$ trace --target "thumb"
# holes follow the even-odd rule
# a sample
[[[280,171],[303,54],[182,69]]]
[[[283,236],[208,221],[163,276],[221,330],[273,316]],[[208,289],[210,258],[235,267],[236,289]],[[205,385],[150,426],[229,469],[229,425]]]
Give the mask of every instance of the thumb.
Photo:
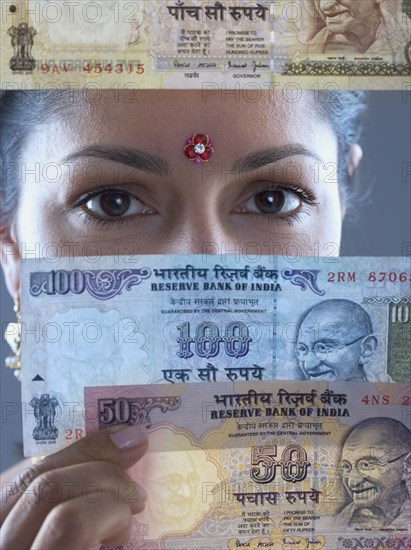
[[[138,424],[134,425],[122,424],[94,432],[81,439],[76,443],[70,446],[65,449],[47,457],[58,464],[58,468],[69,464],[59,464],[62,461],[71,460],[70,464],[82,462],[101,460],[110,461],[117,463],[124,469],[128,469],[144,455],[148,447],[147,430],[144,426]],[[62,457],[65,450],[67,453]]]
[[[125,469],[129,468],[143,456],[147,449],[148,444],[146,427],[139,425],[118,425],[113,427],[95,432],[83,438],[64,449],[46,457],[34,466],[35,469],[39,468],[49,470],[84,462],[101,460],[115,462]]]
[[[125,470],[129,468],[142,457],[147,450],[148,446],[147,431],[143,425],[118,425],[91,434],[70,445],[66,448],[46,457],[40,461],[24,470],[13,482],[3,483],[0,507],[0,523],[1,525],[14,505],[33,481],[40,475],[46,472],[72,465],[92,461],[108,461],[116,463]]]

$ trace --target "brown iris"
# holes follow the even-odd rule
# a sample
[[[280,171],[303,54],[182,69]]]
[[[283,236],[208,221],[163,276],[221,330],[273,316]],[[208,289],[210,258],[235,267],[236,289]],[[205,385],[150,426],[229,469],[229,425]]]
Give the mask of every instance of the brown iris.
[[[283,207],[285,202],[285,195],[283,191],[267,190],[256,195],[254,200],[256,205],[260,210],[262,212],[275,214],[279,212]]]
[[[108,192],[101,195],[100,200],[100,205],[102,210],[106,215],[115,217],[124,215],[130,207],[131,199],[129,195],[124,193],[118,192]]]

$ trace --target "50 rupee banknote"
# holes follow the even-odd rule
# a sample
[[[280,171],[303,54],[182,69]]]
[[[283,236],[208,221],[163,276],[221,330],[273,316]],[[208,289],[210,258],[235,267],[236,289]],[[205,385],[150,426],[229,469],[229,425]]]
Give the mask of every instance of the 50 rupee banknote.
[[[161,385],[86,388],[87,434],[116,424],[142,424],[149,429],[149,452],[127,473],[145,488],[148,495],[145,511],[134,517],[133,533],[127,548],[198,550],[249,548],[269,548],[277,550],[328,549],[336,550],[350,548],[407,549],[411,541],[411,430],[410,384],[381,384],[342,382],[225,382],[209,384]]]

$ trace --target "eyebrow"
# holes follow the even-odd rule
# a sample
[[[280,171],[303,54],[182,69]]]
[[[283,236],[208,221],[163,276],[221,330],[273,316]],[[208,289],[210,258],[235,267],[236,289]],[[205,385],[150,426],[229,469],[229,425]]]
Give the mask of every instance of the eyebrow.
[[[315,159],[323,163],[325,162],[317,155],[314,152],[299,144],[291,144],[278,148],[269,148],[254,152],[242,159],[237,160],[233,165],[232,169],[239,172],[255,170],[262,167],[293,156],[307,156]]]
[[[97,158],[112,161],[123,164],[148,173],[163,176],[169,175],[169,166],[167,160],[157,155],[141,150],[122,147],[110,147],[95,145],[91,145],[73,153],[64,158],[62,162],[70,162],[86,157]]]

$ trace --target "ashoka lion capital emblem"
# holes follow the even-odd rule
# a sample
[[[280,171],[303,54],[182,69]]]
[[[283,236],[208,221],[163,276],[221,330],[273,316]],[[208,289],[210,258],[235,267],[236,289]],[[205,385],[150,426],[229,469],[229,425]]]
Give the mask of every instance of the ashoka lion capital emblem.
[[[38,441],[41,440],[56,440],[58,436],[58,429],[55,427],[54,422],[57,407],[59,407],[59,401],[54,397],[52,397],[48,394],[42,394],[39,398],[35,396],[30,402],[30,404],[34,409],[34,414],[37,424],[33,431],[33,438]]]
[[[10,61],[9,65],[13,72],[18,71],[33,71],[35,67],[35,60],[32,56],[31,52],[34,42],[33,37],[38,33],[33,27],[29,27],[27,23],[21,22],[17,27],[13,26],[7,31],[11,38],[11,43],[14,49],[14,54]]]

